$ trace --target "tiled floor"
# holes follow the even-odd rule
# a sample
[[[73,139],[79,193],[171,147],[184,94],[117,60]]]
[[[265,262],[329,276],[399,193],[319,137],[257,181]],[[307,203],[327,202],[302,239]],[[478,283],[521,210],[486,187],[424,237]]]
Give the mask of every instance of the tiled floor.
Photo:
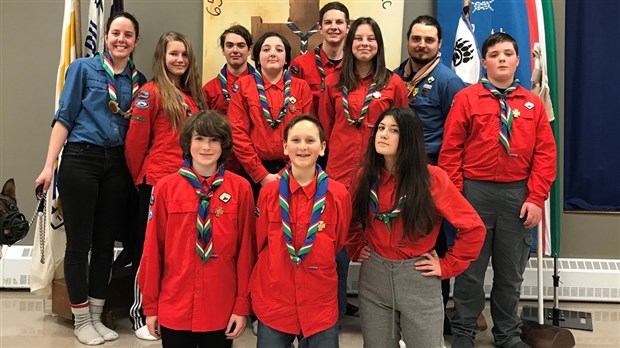
[[[84,347],[73,336],[72,324],[65,320],[50,316],[44,314],[44,304],[42,300],[24,291],[11,291],[1,290],[0,295],[0,347],[5,348],[30,347]],[[561,303],[561,308],[567,310],[584,311],[592,313],[594,332],[572,330],[578,348],[620,347],[620,304],[566,303]],[[160,342],[147,342],[136,339],[132,333],[129,320],[125,318],[117,321],[117,330],[121,336],[119,340],[105,343],[102,347],[119,347],[128,348],[161,347]],[[342,320],[341,325],[340,344],[342,348],[355,348],[362,347],[362,340],[359,322],[358,318],[347,317]],[[248,348],[255,347],[255,338],[248,329],[244,336],[233,343],[235,348]],[[479,334],[477,338],[477,347],[493,347],[490,329]],[[490,315],[487,308],[484,314],[491,325]],[[446,347],[450,347],[450,336],[446,336]],[[523,303],[534,307],[536,303]],[[356,298],[351,298],[352,302],[356,302]]]

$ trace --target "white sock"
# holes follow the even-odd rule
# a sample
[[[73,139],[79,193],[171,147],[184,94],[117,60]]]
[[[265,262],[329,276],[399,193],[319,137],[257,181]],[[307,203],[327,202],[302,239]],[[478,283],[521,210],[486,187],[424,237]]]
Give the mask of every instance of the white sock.
[[[119,337],[118,333],[110,329],[104,325],[101,321],[101,316],[103,312],[103,308],[105,303],[105,299],[99,299],[88,297],[89,301],[89,306],[90,312],[92,319],[92,323],[94,328],[105,341],[112,341],[118,339]]]
[[[88,345],[98,345],[104,343],[104,339],[95,329],[93,325],[90,312],[87,302],[79,307],[71,307],[71,310],[74,316],[74,334],[81,343]]]

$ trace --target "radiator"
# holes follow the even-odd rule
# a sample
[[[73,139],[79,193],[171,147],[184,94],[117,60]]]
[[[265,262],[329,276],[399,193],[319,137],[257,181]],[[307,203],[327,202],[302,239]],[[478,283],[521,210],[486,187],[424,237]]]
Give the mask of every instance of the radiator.
[[[7,246],[2,246],[2,257],[0,260],[0,288],[15,289],[30,288],[30,278],[31,262],[33,250],[33,246],[23,245],[19,245]],[[114,248],[114,260],[122,250],[122,248]]]
[[[620,260],[604,259],[585,259],[559,258],[558,263],[558,271],[561,283],[558,290],[559,300],[572,301],[620,303]],[[529,259],[524,275],[524,279],[521,289],[521,299],[528,300],[536,300],[538,295],[537,272],[537,265],[536,258]],[[543,258],[543,292],[545,300],[553,300],[553,281],[552,277],[554,269],[552,258]],[[353,261],[349,266],[348,285],[348,294],[357,294],[358,288],[358,276],[360,264]],[[486,272],[484,288],[487,298],[490,294],[493,276],[493,271],[490,266]],[[453,286],[453,279],[451,285],[451,294]]]

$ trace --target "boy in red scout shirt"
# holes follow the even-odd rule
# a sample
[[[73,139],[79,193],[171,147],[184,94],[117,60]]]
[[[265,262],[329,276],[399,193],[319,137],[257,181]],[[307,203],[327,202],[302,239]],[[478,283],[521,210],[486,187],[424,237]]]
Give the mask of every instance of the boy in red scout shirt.
[[[479,83],[469,86],[456,94],[445,125],[444,141],[439,155],[439,164],[480,215],[487,227],[487,235],[479,258],[462,274],[456,278],[453,297],[456,312],[451,324],[454,339],[451,347],[473,347],[477,330],[476,319],[485,307],[484,278],[491,255],[494,274],[490,306],[494,325],[492,331],[496,346],[508,348],[525,348],[530,346],[521,341],[521,321],[518,312],[521,285],[531,246],[531,229],[541,221],[543,206],[556,175],[556,147],[544,106],[539,97],[521,86],[514,75],[519,63],[518,46],[514,38],[505,33],[496,33],[489,36],[482,45],[483,65],[488,74]]]
[[[185,162],[178,172],[167,176],[158,182],[154,191],[143,255],[138,276],[139,284],[143,294],[143,307],[149,332],[156,337],[162,337],[163,347],[232,347],[232,340],[241,336],[246,328],[246,317],[251,312],[248,294],[248,283],[254,260],[253,244],[255,221],[252,192],[249,183],[241,177],[224,169],[223,164],[232,150],[232,139],[229,124],[225,117],[216,111],[199,112],[188,120],[181,134],[181,145]]]
[[[329,178],[316,162],[325,152],[325,138],[318,120],[310,115],[302,115],[293,119],[284,130],[284,152],[290,157],[290,163],[279,180],[266,184],[261,191],[258,202],[257,241],[258,261],[253,272],[250,286],[253,310],[259,319],[257,348],[289,348],[296,337],[300,342],[300,346],[310,348],[338,348],[338,316],[337,293],[338,277],[336,271],[335,255],[344,245],[351,214],[351,201],[345,186]]]
[[[322,43],[313,50],[295,58],[291,63],[291,72],[293,76],[303,79],[308,83],[312,91],[314,108],[318,111],[318,104],[321,93],[325,90],[325,78],[335,72],[341,70],[344,53],[344,42],[348,32],[349,18],[349,12],[346,6],[339,2],[329,2],[320,9],[319,16],[319,32],[323,38]]]

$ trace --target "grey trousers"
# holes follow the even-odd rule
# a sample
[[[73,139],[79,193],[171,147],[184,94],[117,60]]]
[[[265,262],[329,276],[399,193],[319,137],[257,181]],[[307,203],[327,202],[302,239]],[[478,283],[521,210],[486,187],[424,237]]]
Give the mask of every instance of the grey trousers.
[[[524,270],[529,257],[531,245],[531,230],[525,229],[523,225],[524,219],[519,218],[520,209],[526,198],[526,182],[500,183],[465,180],[463,193],[485,223],[487,234],[479,258],[469,266],[465,272],[456,277],[453,296],[456,312],[451,324],[453,336],[468,336],[474,341],[477,329],[476,320],[485,307],[484,281],[485,273],[491,256],[494,277],[491,293],[490,308],[494,326],[492,330],[496,346],[510,346],[520,341],[521,321],[518,315],[518,307]]]
[[[370,258],[362,262],[359,278],[359,298],[362,333],[365,348],[398,348],[401,335],[408,347],[419,347],[432,348],[443,347],[443,321],[444,315],[441,288],[441,280],[437,277],[424,277],[414,267],[414,262],[421,258],[405,260],[393,260],[385,259],[372,251]]]

